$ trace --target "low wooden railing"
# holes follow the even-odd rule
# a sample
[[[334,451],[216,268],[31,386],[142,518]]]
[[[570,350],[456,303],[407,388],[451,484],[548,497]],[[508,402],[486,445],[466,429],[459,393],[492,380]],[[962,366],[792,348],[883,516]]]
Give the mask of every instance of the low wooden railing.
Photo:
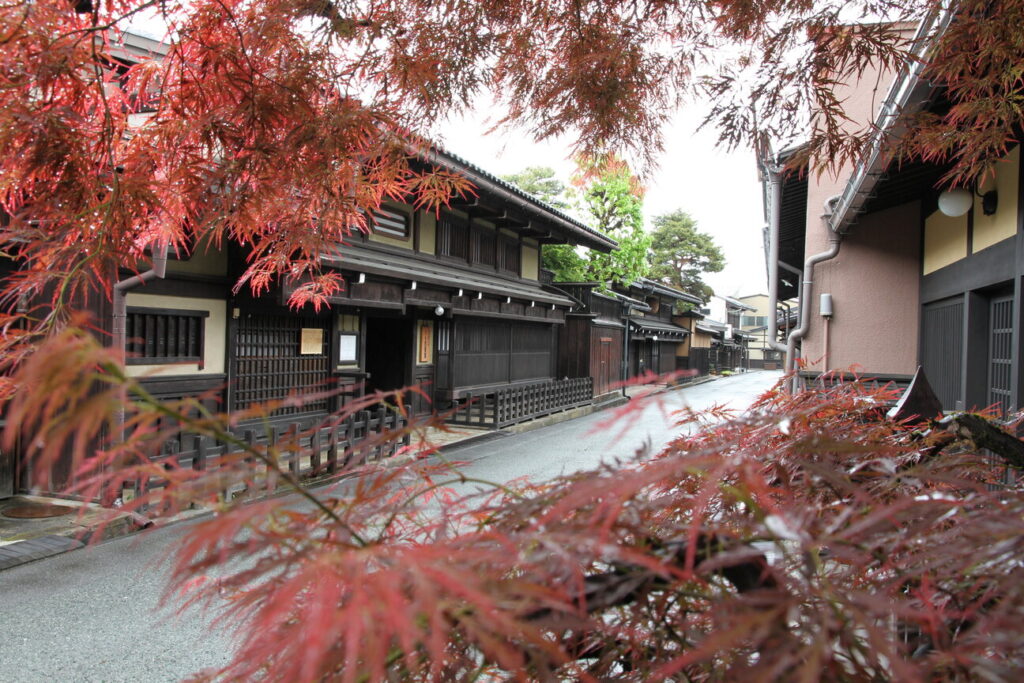
[[[491,389],[484,389],[460,392],[457,401],[459,405],[449,423],[470,426],[478,426],[498,429],[531,419],[593,403],[593,378],[580,378],[545,381]]]
[[[340,474],[347,468],[393,456],[399,449],[410,444],[410,436],[407,432],[399,438],[389,438],[388,434],[399,434],[408,423],[409,405],[403,415],[385,405],[373,411],[360,411],[332,424],[325,416],[292,417],[267,424],[240,425],[231,432],[234,437],[251,447],[277,451],[279,468],[303,480],[316,479]],[[242,451],[238,445],[183,431],[173,438],[165,440],[155,461],[168,463],[174,462],[178,467],[197,470],[217,469],[217,461],[226,454]],[[160,488],[164,482],[154,480],[144,485],[146,489]],[[267,468],[253,464],[255,469],[265,472]],[[143,488],[140,482],[135,482],[135,490]],[[227,495],[238,491],[226,491]]]

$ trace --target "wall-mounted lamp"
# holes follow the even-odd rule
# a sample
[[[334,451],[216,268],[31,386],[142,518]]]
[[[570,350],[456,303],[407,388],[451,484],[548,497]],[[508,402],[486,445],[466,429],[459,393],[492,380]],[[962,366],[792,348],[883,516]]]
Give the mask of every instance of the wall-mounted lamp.
[[[444,307],[441,305],[437,305],[434,310],[434,312],[436,316],[440,316],[444,315],[445,311]]]
[[[982,193],[976,190],[973,194],[970,190],[963,188],[955,188],[941,192],[938,198],[938,208],[944,214],[951,217],[963,216],[972,208],[974,195],[980,196],[982,203],[982,213],[988,217],[996,213],[998,206],[998,191],[992,190]]]
[[[938,198],[938,208],[945,215],[951,217],[957,217],[965,215],[971,208],[973,204],[973,197],[971,192],[963,188],[954,188],[942,192]]]
[[[412,290],[416,290],[418,285],[417,281],[413,281],[412,280],[410,289]]]
[[[656,343],[657,341],[658,343],[658,337],[659,336],[656,335],[652,336],[652,341]]]
[[[477,300],[482,300],[483,296],[482,292],[478,292]]]
[[[459,297],[463,297],[464,293],[464,290],[460,288],[458,291],[458,295]]]
[[[506,304],[510,304],[511,302],[511,297],[507,297],[506,300]]]
[[[357,283],[360,284],[364,284],[365,282],[365,273],[360,273],[358,277]]]

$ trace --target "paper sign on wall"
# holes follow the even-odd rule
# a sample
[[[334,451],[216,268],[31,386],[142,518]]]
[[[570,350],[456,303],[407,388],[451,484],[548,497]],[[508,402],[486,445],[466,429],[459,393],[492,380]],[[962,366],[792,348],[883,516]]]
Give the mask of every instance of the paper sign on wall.
[[[300,347],[300,355],[320,355],[323,351],[323,329],[319,328],[301,328]]]
[[[338,349],[339,347],[338,363],[354,363],[358,362],[358,334],[354,333],[340,333]]]

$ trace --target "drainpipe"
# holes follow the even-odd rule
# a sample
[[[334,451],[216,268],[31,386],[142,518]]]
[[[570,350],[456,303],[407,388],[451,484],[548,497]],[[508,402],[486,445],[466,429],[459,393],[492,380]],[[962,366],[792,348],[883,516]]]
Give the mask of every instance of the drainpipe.
[[[621,389],[622,395],[628,399],[627,386],[629,379],[629,357],[630,335],[630,322],[629,317],[632,310],[632,306],[628,302],[625,306],[625,315],[623,319],[624,325],[623,343],[622,364],[622,382]]]
[[[780,215],[781,209],[782,184],[781,169],[776,165],[764,160],[762,164],[770,183],[769,222],[768,285],[769,293],[768,309],[774,317],[778,307],[778,287]],[[767,342],[769,347],[775,351],[787,351],[787,345],[778,342],[777,324],[772,326]]]
[[[786,352],[786,373],[793,373],[791,388],[791,393],[796,393],[799,388],[798,378],[795,374],[796,364],[796,359],[795,355],[797,342],[803,339],[809,330],[810,320],[810,304],[812,292],[813,274],[816,265],[834,258],[838,255],[842,238],[841,234],[832,229],[829,220],[840,196],[829,198],[825,203],[825,212],[823,216],[828,234],[829,247],[826,251],[813,255],[806,259],[803,270],[802,286],[799,301],[799,326],[790,332],[787,339]]]
[[[166,272],[168,244],[157,246],[152,259],[152,268],[148,270],[120,281],[114,284],[112,297],[113,313],[113,347],[118,355],[120,362],[124,364],[126,351],[127,319],[127,311],[126,296],[129,291],[154,279],[164,279]],[[119,441],[124,441],[124,429],[125,413],[123,407],[119,407],[115,415],[115,425],[116,435]],[[123,401],[128,397],[122,397]]]

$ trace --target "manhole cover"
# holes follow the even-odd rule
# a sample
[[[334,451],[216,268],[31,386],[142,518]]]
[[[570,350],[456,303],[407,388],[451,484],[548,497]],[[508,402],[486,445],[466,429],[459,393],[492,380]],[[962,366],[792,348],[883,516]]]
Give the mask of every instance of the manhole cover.
[[[21,519],[36,519],[56,517],[68,514],[74,511],[73,507],[45,504],[29,504],[25,505],[16,505],[3,510],[0,514],[8,518]]]

